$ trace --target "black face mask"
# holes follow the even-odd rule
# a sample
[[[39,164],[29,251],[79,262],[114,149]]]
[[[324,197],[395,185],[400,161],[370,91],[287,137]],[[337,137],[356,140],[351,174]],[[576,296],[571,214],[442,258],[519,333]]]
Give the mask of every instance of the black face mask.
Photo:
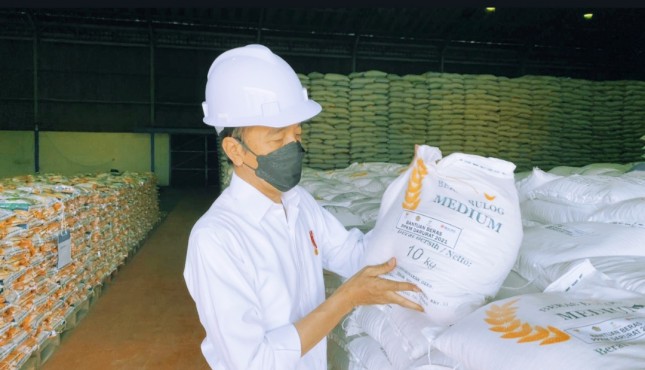
[[[285,192],[291,189],[297,185],[301,178],[303,157],[305,153],[304,149],[299,141],[295,141],[281,147],[265,155],[257,155],[245,144],[238,140],[244,147],[256,157],[258,164],[257,168],[253,168],[244,163],[248,167],[254,170],[257,176],[267,182],[281,192]]]

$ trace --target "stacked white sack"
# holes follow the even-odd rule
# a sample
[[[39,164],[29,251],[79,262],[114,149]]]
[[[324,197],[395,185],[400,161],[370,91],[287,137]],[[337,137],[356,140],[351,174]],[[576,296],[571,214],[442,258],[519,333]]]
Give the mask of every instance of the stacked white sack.
[[[550,284],[557,280],[562,276],[575,270],[581,266],[586,264],[590,265],[609,279],[613,280],[619,287],[645,295],[645,268],[645,257],[641,256],[603,256],[599,257],[595,257],[576,259],[566,262],[556,263],[540,269],[539,276],[530,284],[542,291]]]
[[[645,177],[639,175],[639,171],[627,172],[623,173],[627,166],[623,165],[596,164],[577,169],[574,174],[562,176],[544,172],[536,168],[530,176],[517,183],[520,193],[522,216],[525,225],[530,225],[535,222],[545,224],[585,221],[594,212],[602,208],[624,200],[645,197]],[[586,173],[603,173],[601,175],[585,174]]]
[[[548,173],[561,176],[566,176],[575,174],[584,175],[595,175],[618,176],[630,170],[634,165],[634,163],[623,164],[613,163],[592,163],[587,165],[578,167],[572,166],[556,166],[547,171]]]
[[[312,194],[317,201],[341,221],[346,228],[358,227],[365,231],[370,230],[375,224],[382,196],[387,186],[405,170],[406,166],[392,163],[367,162],[369,163],[354,163],[346,168],[330,171],[322,171],[304,168],[300,184]]]
[[[636,171],[618,176],[592,175],[573,175],[564,177],[554,180],[534,189],[527,194],[529,199],[542,199],[561,203],[574,205],[583,204],[587,205],[598,204],[604,205],[613,204],[625,200],[641,197],[645,197],[645,177],[641,176],[635,175]]]
[[[645,240],[645,228],[629,225],[598,222],[575,222],[556,225],[542,225],[524,228],[524,238],[517,260],[513,269],[526,279],[541,287],[546,286],[553,280],[554,276],[545,272],[549,267],[554,265],[578,260],[594,258],[623,256],[628,257],[645,257],[645,251],[642,247],[642,240]]]
[[[344,370],[348,369],[349,363],[349,355],[346,348],[350,340],[347,336],[341,324],[337,324],[327,336],[328,370]],[[339,286],[343,283],[344,279],[338,275],[325,269],[323,273],[325,289],[325,297],[328,298],[336,291]]]
[[[359,336],[352,339],[349,343],[347,347],[350,357],[348,370],[370,370],[374,369],[385,370],[396,370],[390,363],[377,342],[369,336]]]
[[[549,172],[564,174],[545,173],[537,168],[526,178],[516,183],[520,195],[523,223],[527,226],[522,246],[514,270],[541,290],[574,266],[588,260],[600,271],[611,277],[624,288],[640,291],[643,277],[642,268],[645,259],[638,242],[645,237],[645,176],[643,171],[630,171],[633,165],[598,163],[580,167],[561,167]]]
[[[379,344],[394,369],[407,369],[416,361],[428,353],[428,342],[423,333],[423,329],[433,326],[426,315],[395,305],[371,305],[357,307],[343,323],[347,337],[361,334],[369,336]]]

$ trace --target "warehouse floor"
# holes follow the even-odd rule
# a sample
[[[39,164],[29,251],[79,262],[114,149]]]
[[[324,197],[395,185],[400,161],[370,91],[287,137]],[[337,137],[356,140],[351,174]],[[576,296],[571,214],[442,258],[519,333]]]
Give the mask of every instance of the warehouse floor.
[[[87,314],[74,329],[64,334],[59,347],[41,369],[48,370],[90,369],[94,370],[111,369],[209,369],[200,352],[200,344],[204,336],[193,302],[187,291],[182,275],[189,232],[196,219],[207,210],[216,195],[213,189],[180,189],[162,188],[160,192],[160,209],[168,215],[150,234],[138,253],[122,267]]]

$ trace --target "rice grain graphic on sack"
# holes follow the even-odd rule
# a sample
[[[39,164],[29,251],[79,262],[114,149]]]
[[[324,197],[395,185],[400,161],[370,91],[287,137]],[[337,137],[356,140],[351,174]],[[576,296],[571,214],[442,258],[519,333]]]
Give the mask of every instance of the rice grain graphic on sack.
[[[418,206],[420,202],[420,197],[422,185],[422,181],[425,176],[428,172],[426,167],[421,159],[417,159],[416,164],[412,171],[402,206],[404,209],[411,210],[415,210]]]
[[[569,340],[571,336],[559,329],[550,325],[545,328],[538,325],[533,326],[516,318],[516,312],[517,308],[513,306],[518,300],[512,300],[499,306],[492,304],[486,312],[486,317],[484,320],[490,325],[489,330],[501,333],[501,338],[508,339],[517,339],[518,343],[540,342],[540,345],[548,345]]]

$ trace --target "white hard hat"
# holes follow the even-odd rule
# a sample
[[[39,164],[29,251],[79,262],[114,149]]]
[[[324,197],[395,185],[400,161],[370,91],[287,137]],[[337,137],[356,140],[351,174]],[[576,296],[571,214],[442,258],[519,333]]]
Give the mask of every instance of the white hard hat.
[[[209,69],[205,93],[206,101],[202,103],[204,114],[203,122],[216,128],[218,134],[226,127],[262,126],[283,127],[312,118],[322,110],[321,106],[309,98],[296,73],[282,58],[263,45],[253,44],[226,51],[216,58]]]

